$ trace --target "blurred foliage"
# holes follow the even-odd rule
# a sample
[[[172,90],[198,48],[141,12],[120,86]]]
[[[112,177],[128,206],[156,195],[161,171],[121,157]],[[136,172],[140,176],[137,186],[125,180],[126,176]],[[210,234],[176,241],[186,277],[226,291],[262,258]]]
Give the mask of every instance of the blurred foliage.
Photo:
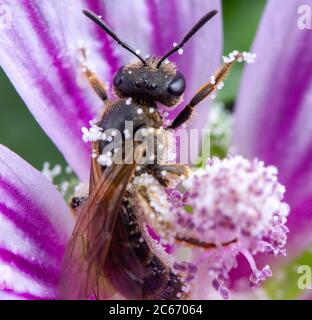
[[[309,292],[300,290],[298,286],[298,278],[302,275],[298,273],[298,267],[304,265],[312,267],[312,248],[306,251],[303,255],[293,261],[280,270],[276,270],[272,279],[266,282],[265,287],[267,293],[271,299],[282,300],[293,300],[299,297],[302,297]]]
[[[41,170],[44,162],[48,161],[54,164],[58,163],[65,167],[65,161],[54,145],[37,123],[3,72],[1,70],[0,75],[0,108],[1,112],[0,121],[0,143],[8,147],[26,160],[39,170]]]

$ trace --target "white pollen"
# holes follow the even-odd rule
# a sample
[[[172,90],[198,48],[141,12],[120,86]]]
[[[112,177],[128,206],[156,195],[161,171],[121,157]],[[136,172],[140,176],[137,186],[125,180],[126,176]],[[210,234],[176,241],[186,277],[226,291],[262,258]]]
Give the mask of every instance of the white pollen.
[[[131,137],[130,133],[128,129],[125,129],[124,132],[125,138],[128,139]]]
[[[79,184],[75,186],[74,193],[75,197],[83,197],[88,196],[89,190],[89,184],[85,183],[81,183],[81,181]]]
[[[142,108],[138,108],[137,111],[138,114],[142,114],[143,112]]]
[[[42,168],[41,173],[45,176],[51,181],[53,182],[53,179],[61,174],[62,170],[62,169],[61,165],[58,164],[56,165],[52,168],[50,168],[50,163],[48,162],[44,162],[43,166],[43,170]]]
[[[103,154],[99,156],[97,160],[99,164],[100,163],[103,166],[111,166],[113,163],[112,154],[111,152],[107,152],[107,153],[103,155]]]
[[[126,99],[126,105],[131,105],[132,101],[132,98],[130,97]]]
[[[166,170],[162,170],[161,173],[162,176],[166,176],[167,175],[167,171]]]
[[[174,42],[173,45],[173,47],[177,47],[178,45],[178,43]]]
[[[210,81],[211,85],[215,85],[216,83],[216,77],[215,76],[211,76]]]
[[[90,129],[85,128],[87,127],[82,127],[81,130],[83,134],[82,139],[85,142],[91,142],[99,140],[101,140],[102,133],[103,129],[101,127],[97,126],[96,122],[93,120],[92,119],[89,123],[90,125]]]
[[[135,53],[139,55],[141,52],[138,48],[135,52],[137,52]]]
[[[181,47],[178,51],[178,54],[182,55],[184,52],[184,51]]]
[[[91,157],[95,159],[95,157],[96,159],[98,155],[97,154],[96,150],[92,150]]]
[[[255,62],[257,56],[258,55],[247,52],[243,52],[242,57],[243,61],[244,61],[249,64],[251,64]]]
[[[69,184],[70,185],[68,181],[63,181],[59,187],[60,191],[63,196],[65,196],[69,188]]]
[[[225,56],[223,56],[223,61],[225,64],[229,64],[231,62],[229,58]]]
[[[65,171],[68,175],[69,174],[73,172],[72,168],[70,166],[66,166]]]
[[[224,86],[224,82],[222,82],[217,85],[218,90],[221,90]]]
[[[151,114],[155,112],[155,109],[153,108],[149,108],[149,111]]]

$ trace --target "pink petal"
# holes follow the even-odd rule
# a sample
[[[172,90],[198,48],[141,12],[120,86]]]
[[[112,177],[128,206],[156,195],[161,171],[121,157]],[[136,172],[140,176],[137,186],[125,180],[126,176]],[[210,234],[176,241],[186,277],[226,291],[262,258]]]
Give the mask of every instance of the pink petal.
[[[274,164],[279,170],[280,181],[286,186],[286,200],[292,208],[288,224],[290,231],[288,246],[289,257],[299,254],[312,240],[312,141],[312,116],[311,112],[312,98],[312,43],[312,35],[311,30],[301,30],[298,26],[298,20],[300,16],[297,12],[303,1],[297,0],[288,0],[284,1],[275,0],[268,2],[252,51],[258,54],[256,65],[247,66],[245,70],[236,109],[236,122],[234,134],[234,144],[236,151],[250,158],[257,157],[269,164]],[[304,4],[312,6],[312,0],[307,0]]]
[[[12,17],[12,29],[1,28],[1,38],[0,63],[28,107],[39,123],[59,148],[81,179],[88,180],[89,170],[89,148],[81,139],[81,127],[87,125],[102,105],[101,101],[97,98],[85,81],[82,87],[79,83],[83,77],[79,68],[80,58],[79,49],[83,47],[87,49],[87,58],[94,70],[103,81],[108,80],[113,71],[108,64],[110,60],[103,59],[103,50],[101,44],[94,37],[94,26],[81,12],[85,5],[83,1],[70,1],[70,3],[62,1],[40,1],[12,0],[7,7]],[[6,4],[6,1],[0,0],[0,5]]]
[[[5,265],[10,268],[10,280],[5,290],[0,290],[0,298],[27,299],[41,299],[56,298],[62,258],[67,240],[71,233],[73,226],[73,219],[63,199],[52,184],[41,174],[7,148],[0,146],[0,188],[1,192],[0,207],[0,277]]]

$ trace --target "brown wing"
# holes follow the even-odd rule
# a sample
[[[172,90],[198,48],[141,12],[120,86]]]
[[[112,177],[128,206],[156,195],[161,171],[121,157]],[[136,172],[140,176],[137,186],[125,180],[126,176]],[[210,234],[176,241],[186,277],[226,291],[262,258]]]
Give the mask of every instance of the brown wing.
[[[96,159],[92,157],[91,160],[91,169],[89,185],[90,185],[89,189],[89,193],[91,194],[97,183],[100,179],[102,175],[103,171],[103,170],[102,166],[98,163]],[[98,141],[92,143],[92,149],[97,153],[95,154],[99,154],[99,145]]]
[[[97,169],[92,166],[90,182],[94,185],[89,187],[91,191],[88,200],[84,203],[79,211],[78,219],[67,249],[65,255],[63,267],[63,272],[60,284],[62,298],[69,299],[88,299],[93,293],[96,297],[107,298],[113,293],[108,282],[103,275],[102,269],[105,262],[118,216],[121,209],[122,202],[126,189],[135,169],[136,163],[131,164],[114,164],[106,169],[99,178]]]

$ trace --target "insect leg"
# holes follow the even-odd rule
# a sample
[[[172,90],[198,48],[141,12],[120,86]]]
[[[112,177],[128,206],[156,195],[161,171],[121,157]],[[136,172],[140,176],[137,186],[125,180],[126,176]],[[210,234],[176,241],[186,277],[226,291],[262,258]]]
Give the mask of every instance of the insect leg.
[[[81,65],[82,70],[88,81],[91,86],[95,92],[100,98],[101,100],[106,101],[108,98],[108,96],[104,85],[97,77],[88,67],[86,61],[86,54],[84,49],[82,49],[80,50],[82,55],[83,61]]]
[[[234,60],[228,63],[224,63],[218,71],[211,77],[210,81],[203,85],[196,94],[186,106],[178,115],[173,122],[167,129],[175,129],[179,127],[190,119],[196,105],[198,105],[200,102],[213,93],[221,86],[223,86],[223,81],[226,77],[233,65],[237,62],[243,60],[242,55],[240,53],[236,55]]]

